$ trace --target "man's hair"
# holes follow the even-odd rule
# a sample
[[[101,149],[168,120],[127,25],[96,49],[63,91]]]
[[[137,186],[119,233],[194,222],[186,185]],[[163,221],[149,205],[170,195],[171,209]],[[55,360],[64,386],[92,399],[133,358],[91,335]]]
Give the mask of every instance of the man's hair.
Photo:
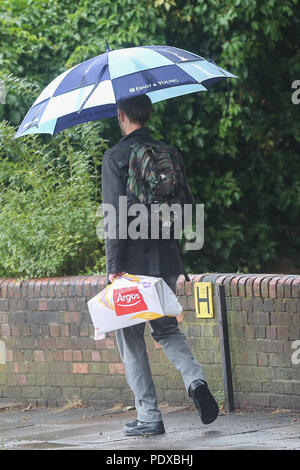
[[[124,112],[132,122],[139,122],[142,126],[150,119],[152,112],[152,103],[150,99],[147,95],[143,94],[132,98],[123,100],[118,103],[119,109]]]

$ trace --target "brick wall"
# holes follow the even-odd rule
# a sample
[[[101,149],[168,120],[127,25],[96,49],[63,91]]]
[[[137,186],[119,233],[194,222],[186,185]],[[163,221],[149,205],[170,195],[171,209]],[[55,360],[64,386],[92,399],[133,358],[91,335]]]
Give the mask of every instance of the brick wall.
[[[109,333],[104,340],[95,342],[93,338],[93,329],[86,303],[103,288],[105,278],[94,276],[33,279],[20,282],[14,279],[0,279],[0,400],[9,400],[44,405],[60,405],[73,398],[80,398],[84,403],[108,406],[119,404],[129,405],[134,403],[133,396],[126,383],[124,371],[115,342],[115,333]],[[214,297],[215,316],[211,319],[196,319],[192,284],[197,281],[211,281],[215,287],[222,283],[225,287],[230,340],[232,371],[235,403],[237,407],[253,406],[300,408],[300,365],[292,361],[294,340],[300,340],[300,275],[261,275],[207,274],[203,275],[191,275],[192,283],[186,283],[182,275],[177,280],[177,293],[185,312],[179,319],[180,328],[186,333],[192,350],[206,372],[211,390],[222,394],[223,384],[217,305]],[[167,360],[161,348],[152,338],[147,324],[146,339],[150,361],[160,403],[191,403],[185,392],[180,374]]]

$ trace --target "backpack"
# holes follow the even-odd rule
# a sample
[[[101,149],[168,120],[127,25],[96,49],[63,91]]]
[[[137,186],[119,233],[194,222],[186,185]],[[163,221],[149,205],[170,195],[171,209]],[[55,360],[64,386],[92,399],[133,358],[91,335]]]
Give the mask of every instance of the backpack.
[[[182,169],[175,150],[163,143],[159,142],[154,142],[150,143],[136,143],[131,145],[132,150],[129,160],[128,173],[126,189],[128,207],[136,203],[142,203],[147,207],[149,222],[151,213],[151,204],[166,204],[170,206],[173,204],[180,204],[182,209],[184,203],[186,183]],[[161,232],[163,226],[170,228],[170,233],[173,233],[174,228],[175,216],[171,210],[169,222],[163,221],[161,211],[159,214],[159,231]]]
[[[130,145],[131,151],[127,170],[123,176],[126,187],[127,203],[128,208],[137,203],[141,203],[145,205],[148,211],[148,227],[151,231],[151,204],[168,204],[166,205],[179,204],[181,207],[181,226],[183,229],[183,206],[185,202],[190,203],[193,198],[185,178],[185,174],[181,162],[182,157],[176,149],[162,142],[155,141],[147,143],[135,143]],[[169,230],[170,238],[173,238],[175,221],[176,215],[171,210],[170,218],[167,222],[162,219],[162,212],[159,213],[159,238],[161,238],[164,226]],[[190,280],[184,269],[184,274],[186,281]]]

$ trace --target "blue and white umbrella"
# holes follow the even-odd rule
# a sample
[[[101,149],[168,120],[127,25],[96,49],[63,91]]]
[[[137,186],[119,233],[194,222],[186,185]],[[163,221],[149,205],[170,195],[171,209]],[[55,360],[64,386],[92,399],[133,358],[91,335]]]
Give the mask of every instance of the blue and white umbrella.
[[[147,46],[110,50],[107,44],[107,52],[81,63],[62,73],[56,78],[44,89],[26,115],[14,137],[15,138],[29,134],[41,133],[56,134],[62,130],[86,122],[106,118],[117,115],[117,103],[122,100],[142,94],[147,94],[153,103],[178,96],[195,92],[206,91],[210,86],[219,81],[230,78],[237,78],[236,76],[200,56],[178,48],[166,46]]]

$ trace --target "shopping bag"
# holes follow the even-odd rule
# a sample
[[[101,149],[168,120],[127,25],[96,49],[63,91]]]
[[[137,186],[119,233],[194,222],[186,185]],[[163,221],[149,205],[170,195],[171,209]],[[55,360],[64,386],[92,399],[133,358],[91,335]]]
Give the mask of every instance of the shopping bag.
[[[97,295],[88,301],[88,306],[95,332],[94,339],[99,340],[104,339],[105,333],[130,326],[150,320],[154,320],[166,316],[174,316],[179,315],[182,311],[182,307],[173,291],[162,278],[146,276],[135,276],[127,273],[116,278],[113,283],[108,285]]]

